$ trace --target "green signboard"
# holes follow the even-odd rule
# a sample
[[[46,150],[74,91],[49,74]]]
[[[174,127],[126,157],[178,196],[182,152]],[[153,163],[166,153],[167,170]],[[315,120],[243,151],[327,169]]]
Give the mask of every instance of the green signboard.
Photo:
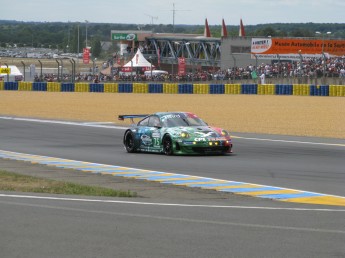
[[[114,40],[125,40],[130,41],[137,40],[137,35],[133,33],[112,33],[111,37],[113,41]]]

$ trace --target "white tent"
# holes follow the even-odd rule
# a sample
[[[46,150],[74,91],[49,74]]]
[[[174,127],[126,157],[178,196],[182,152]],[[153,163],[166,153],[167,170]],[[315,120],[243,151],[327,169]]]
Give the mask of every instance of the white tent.
[[[8,68],[10,69],[10,73],[8,75],[5,73],[0,73],[0,82],[1,80],[6,81],[21,81],[23,79],[23,75],[17,67],[18,66],[12,65],[7,66],[9,67],[5,66],[1,66],[1,68]]]
[[[147,61],[141,52],[139,48],[136,53],[132,59],[132,60],[125,64],[123,67],[125,71],[131,71],[129,70],[133,67],[134,68],[140,67],[145,68],[144,70],[151,70],[151,64],[149,61]],[[154,67],[154,65],[152,65],[153,69]]]

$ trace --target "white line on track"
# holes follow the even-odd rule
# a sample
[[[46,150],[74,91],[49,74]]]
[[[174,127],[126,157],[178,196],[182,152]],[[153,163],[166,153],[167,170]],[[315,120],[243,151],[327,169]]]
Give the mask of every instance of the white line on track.
[[[30,195],[0,194],[0,197],[18,198],[29,199],[53,200],[60,201],[69,201],[84,202],[107,203],[130,204],[141,205],[162,206],[185,207],[191,207],[214,208],[221,208],[242,209],[246,209],[269,210],[278,210],[301,211],[313,211],[336,212],[345,212],[345,209],[324,209],[318,208],[320,209],[314,208],[292,208],[270,207],[246,206],[241,206],[219,205],[210,205],[188,204],[164,203],[137,202],[133,201],[106,200],[96,199],[86,199],[76,198],[56,197],[38,196]]]
[[[96,123],[90,122],[72,122],[66,121],[50,120],[34,119],[28,118],[8,117],[1,117],[0,115],[0,119],[11,120],[20,121],[24,121],[41,123],[60,124],[68,125],[72,125],[88,127],[108,128],[109,129],[126,129],[129,127],[115,126],[116,125],[109,126],[103,124],[107,123],[105,124],[110,124],[113,122],[103,122],[105,123],[97,122]]]
[[[338,146],[345,147],[345,144],[338,144],[328,143],[310,142],[301,141],[283,140],[276,139],[258,138],[242,137],[236,136],[232,136],[232,138],[244,139],[249,140],[263,141],[278,142],[289,143],[306,144],[316,145],[333,146]]]
[[[71,125],[89,127],[105,128],[110,129],[127,129],[128,127],[112,125],[104,125],[107,124],[113,124],[113,122],[76,122],[62,121],[54,120],[34,119],[28,118],[10,117],[0,116],[0,119],[10,120],[23,121],[34,122],[43,123],[60,124]],[[285,140],[276,139],[258,138],[244,137],[236,136],[232,136],[232,138],[243,139],[248,140],[263,141],[278,142],[287,143],[306,144],[315,145],[332,146],[345,147],[345,144],[326,143],[314,142],[299,141]]]

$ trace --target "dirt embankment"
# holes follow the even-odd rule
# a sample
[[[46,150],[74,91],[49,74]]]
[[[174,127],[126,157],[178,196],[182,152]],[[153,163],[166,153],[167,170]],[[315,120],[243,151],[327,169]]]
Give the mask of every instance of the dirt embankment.
[[[0,115],[44,118],[88,121],[111,122],[118,123],[117,118],[118,114],[135,114],[152,113],[160,111],[189,111],[195,113],[208,123],[214,125],[225,128],[232,132],[244,132],[322,137],[345,138],[345,99],[340,97],[275,96],[255,95],[209,95],[159,94],[89,93],[24,92],[0,91]]]

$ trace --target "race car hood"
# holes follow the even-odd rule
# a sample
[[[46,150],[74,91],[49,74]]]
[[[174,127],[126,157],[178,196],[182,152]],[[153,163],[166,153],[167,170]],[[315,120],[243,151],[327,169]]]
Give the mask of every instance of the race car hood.
[[[220,128],[213,127],[209,126],[192,126],[190,127],[177,127],[169,128],[168,130],[170,134],[174,137],[175,137],[179,138],[183,132],[188,133],[190,139],[197,138],[204,138],[206,139],[224,137],[228,138],[230,137],[228,133],[225,134],[221,131],[225,131]]]

